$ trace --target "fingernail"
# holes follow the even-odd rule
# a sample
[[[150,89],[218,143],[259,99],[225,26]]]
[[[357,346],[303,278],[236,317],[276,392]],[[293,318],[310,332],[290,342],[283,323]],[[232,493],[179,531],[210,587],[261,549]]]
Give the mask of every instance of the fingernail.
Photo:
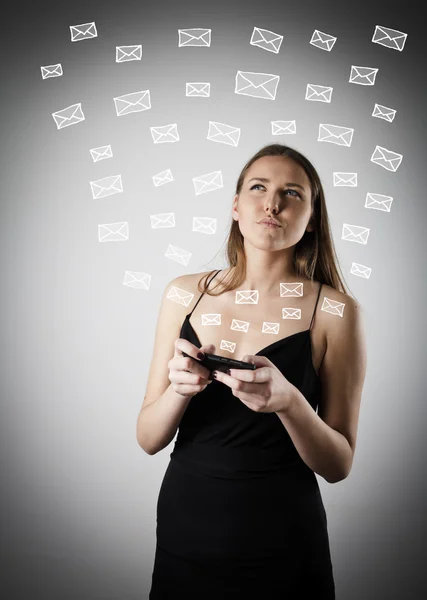
[[[201,360],[205,358],[205,355],[201,352],[200,351],[197,355],[197,357]]]
[[[212,377],[216,379],[217,377],[217,372],[215,371],[213,372],[212,373]]]
[[[231,373],[230,369],[227,369],[226,372],[228,375],[231,375]]]

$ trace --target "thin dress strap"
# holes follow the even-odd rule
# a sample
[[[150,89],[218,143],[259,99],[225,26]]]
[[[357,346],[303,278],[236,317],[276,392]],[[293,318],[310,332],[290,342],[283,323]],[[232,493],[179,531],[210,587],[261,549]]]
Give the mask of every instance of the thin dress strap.
[[[311,330],[313,321],[317,306],[320,295],[321,289],[323,284],[321,283],[320,285],[318,294],[316,302],[313,313],[309,329]]]
[[[194,310],[204,294],[204,291],[200,296],[193,308],[188,317],[189,318],[190,318]],[[207,284],[207,288],[208,287],[210,283],[216,276],[221,270],[218,270],[217,273],[215,273],[209,281],[209,283]]]

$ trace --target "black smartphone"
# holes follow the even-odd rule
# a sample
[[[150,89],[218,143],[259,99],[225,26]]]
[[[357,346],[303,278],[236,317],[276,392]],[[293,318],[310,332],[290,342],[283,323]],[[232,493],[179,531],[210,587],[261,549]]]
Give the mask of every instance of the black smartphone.
[[[205,358],[201,360],[197,359],[201,364],[211,371],[215,370],[224,372],[228,369],[244,369],[255,370],[256,366],[255,364],[243,361],[239,361],[234,359],[225,357],[218,355],[207,353],[205,353]],[[184,356],[189,357],[189,355],[184,352],[183,353]]]

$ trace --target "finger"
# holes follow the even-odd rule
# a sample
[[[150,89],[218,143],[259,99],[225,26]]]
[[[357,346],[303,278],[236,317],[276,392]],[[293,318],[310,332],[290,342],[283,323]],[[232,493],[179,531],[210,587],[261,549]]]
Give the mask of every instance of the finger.
[[[263,383],[267,381],[269,377],[268,369],[261,367],[254,370],[246,369],[229,369],[229,373],[228,375],[232,377],[241,381],[257,383]]]
[[[183,338],[178,338],[175,342],[175,350],[176,356],[182,356],[187,355],[196,360],[200,360],[203,358],[203,352],[189,341]],[[197,356],[201,352],[202,356]]]

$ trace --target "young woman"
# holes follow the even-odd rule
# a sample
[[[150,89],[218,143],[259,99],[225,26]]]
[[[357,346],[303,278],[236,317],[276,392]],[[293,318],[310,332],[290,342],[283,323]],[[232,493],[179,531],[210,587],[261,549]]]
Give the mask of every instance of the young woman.
[[[288,147],[277,144],[264,147],[247,162],[238,179],[232,209],[232,224],[228,239],[228,269],[174,278],[164,291],[146,393],[137,424],[137,442],[151,456],[167,446],[179,431],[159,495],[157,507],[157,544],[149,599],[186,598],[225,600],[238,597],[260,600],[316,598],[334,600],[335,590],[326,515],[315,473],[333,484],[349,476],[355,451],[359,411],[366,367],[366,350],[360,305],[347,294],[337,270],[322,185],[314,166],[302,154]],[[257,369],[210,373],[200,362],[200,350],[254,363]],[[266,219],[276,222],[276,227],[263,224]]]

